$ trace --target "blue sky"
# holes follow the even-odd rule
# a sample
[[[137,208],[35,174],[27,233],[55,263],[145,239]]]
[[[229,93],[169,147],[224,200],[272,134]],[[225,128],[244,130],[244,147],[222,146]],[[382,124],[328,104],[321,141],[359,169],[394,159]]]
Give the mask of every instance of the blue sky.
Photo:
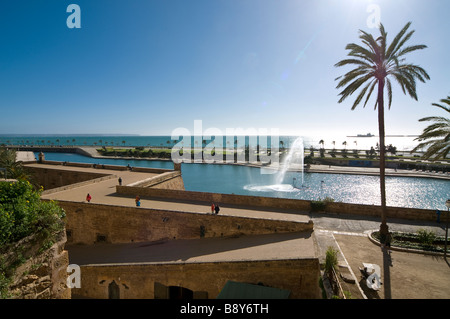
[[[366,11],[372,3],[380,8],[381,21],[392,39],[409,20],[416,32],[408,44],[425,44],[429,48],[409,54],[408,61],[423,66],[431,76],[431,80],[417,86],[419,102],[404,95],[399,86],[395,85],[392,109],[386,112],[386,134],[420,134],[426,124],[417,122],[422,116],[443,115],[439,109],[430,105],[450,94],[449,38],[450,34],[450,2],[446,0],[219,0],[69,0],[1,0],[0,5],[0,134],[119,134],[170,135],[175,128],[183,127],[193,131],[195,120],[203,120],[203,128],[255,128],[278,129],[281,134],[331,136],[338,134],[377,133],[377,115],[371,102],[369,106],[351,111],[352,97],[339,105],[335,78],[345,73],[346,68],[335,68],[334,64],[346,57],[345,44],[358,41],[359,28],[378,35],[378,30],[369,28],[367,20],[371,13]],[[81,7],[81,29],[67,28],[67,6],[73,3]]]

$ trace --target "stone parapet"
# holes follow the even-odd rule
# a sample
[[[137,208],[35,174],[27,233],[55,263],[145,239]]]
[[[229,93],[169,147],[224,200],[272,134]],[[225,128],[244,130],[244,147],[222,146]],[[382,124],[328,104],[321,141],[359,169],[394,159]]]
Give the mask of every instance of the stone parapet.
[[[304,222],[232,216],[163,210],[98,204],[63,201],[57,202],[66,212],[66,227],[68,234],[68,242],[75,244],[93,244],[102,242],[111,243],[123,243],[156,241],[166,239],[187,239],[220,237],[291,232],[313,231],[313,221]]]

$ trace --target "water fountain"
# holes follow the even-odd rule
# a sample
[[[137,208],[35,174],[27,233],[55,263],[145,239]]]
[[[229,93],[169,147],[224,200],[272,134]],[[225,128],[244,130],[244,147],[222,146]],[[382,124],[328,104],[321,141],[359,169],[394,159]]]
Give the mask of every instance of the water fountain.
[[[281,164],[277,167],[273,167],[273,169],[277,169],[278,171],[275,175],[275,183],[270,185],[246,185],[244,188],[248,190],[265,192],[269,191],[288,192],[295,192],[304,187],[304,145],[302,137],[298,137],[294,142],[290,148],[288,153],[285,157]],[[285,179],[286,177],[286,173],[291,170],[298,171],[301,173],[301,186],[297,185],[295,177],[292,182],[286,183]]]
[[[302,137],[298,137],[294,142],[291,147],[281,166],[281,170],[277,174],[276,184],[280,185],[283,184],[284,179],[287,171],[291,169],[297,169],[301,171],[301,182],[302,187],[304,183],[304,145]]]

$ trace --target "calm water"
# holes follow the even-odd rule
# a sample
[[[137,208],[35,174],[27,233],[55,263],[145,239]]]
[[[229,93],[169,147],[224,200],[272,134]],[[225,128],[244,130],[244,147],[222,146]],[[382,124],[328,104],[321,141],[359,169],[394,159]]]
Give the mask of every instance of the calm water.
[[[182,172],[185,188],[190,191],[214,192],[221,193],[312,200],[317,200],[321,198],[330,197],[337,201],[349,203],[370,204],[380,205],[379,182],[379,177],[373,176],[338,174],[305,173],[303,177],[303,187],[301,183],[302,177],[300,173],[292,172],[287,172],[281,184],[276,184],[277,174],[263,174],[259,168],[230,165],[208,164],[188,164],[182,163]],[[446,210],[445,203],[450,194],[450,181],[424,178],[396,177],[386,177],[387,204],[391,206]],[[166,161],[131,160],[117,159],[95,159],[75,154],[53,153],[45,153],[46,160],[122,165],[129,164],[136,167],[173,168],[172,162]]]
[[[164,161],[158,160],[154,161],[144,160],[135,160],[115,159],[111,158],[99,159],[88,157],[73,153],[53,153],[49,152],[44,154],[46,160],[53,161],[65,161],[69,162],[82,163],[116,165],[127,166],[128,164],[133,167],[146,167],[168,169],[173,169],[173,163],[170,161]],[[34,152],[36,159],[38,159],[38,152]]]

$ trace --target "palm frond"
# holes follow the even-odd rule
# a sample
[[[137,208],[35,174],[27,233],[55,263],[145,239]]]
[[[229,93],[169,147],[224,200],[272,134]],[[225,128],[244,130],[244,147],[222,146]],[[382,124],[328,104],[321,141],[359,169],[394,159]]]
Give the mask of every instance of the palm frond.
[[[446,158],[450,151],[450,119],[440,116],[432,116],[428,117],[424,117],[418,121],[433,121],[434,123],[429,125],[425,128],[420,136],[415,139],[421,143],[416,146],[412,151],[412,152],[422,148],[427,148],[427,149],[423,156],[424,159],[428,159],[434,156],[434,159]],[[432,105],[441,108],[446,111],[450,113],[450,109],[444,106],[436,103],[432,103]],[[450,97],[447,97],[447,99],[442,99],[441,102],[450,104]]]
[[[400,40],[406,32],[409,27],[410,27],[411,23],[412,22],[408,22],[403,28],[396,36],[388,48],[386,52],[386,58],[389,59],[393,54],[394,56],[395,52]]]
[[[392,100],[392,88],[391,83],[389,79],[390,78],[386,78],[386,83],[388,94],[388,106],[389,110],[391,108]]]
[[[377,80],[375,79],[373,79],[371,83],[372,83],[372,85],[368,93],[363,107],[365,107],[368,101],[369,100],[372,93],[376,84],[377,84]]]
[[[341,99],[338,101],[339,103],[343,102],[346,98],[352,94],[364,83],[372,77],[374,76],[372,75],[374,74],[370,73],[355,80],[346,87],[339,95],[341,95]]]

